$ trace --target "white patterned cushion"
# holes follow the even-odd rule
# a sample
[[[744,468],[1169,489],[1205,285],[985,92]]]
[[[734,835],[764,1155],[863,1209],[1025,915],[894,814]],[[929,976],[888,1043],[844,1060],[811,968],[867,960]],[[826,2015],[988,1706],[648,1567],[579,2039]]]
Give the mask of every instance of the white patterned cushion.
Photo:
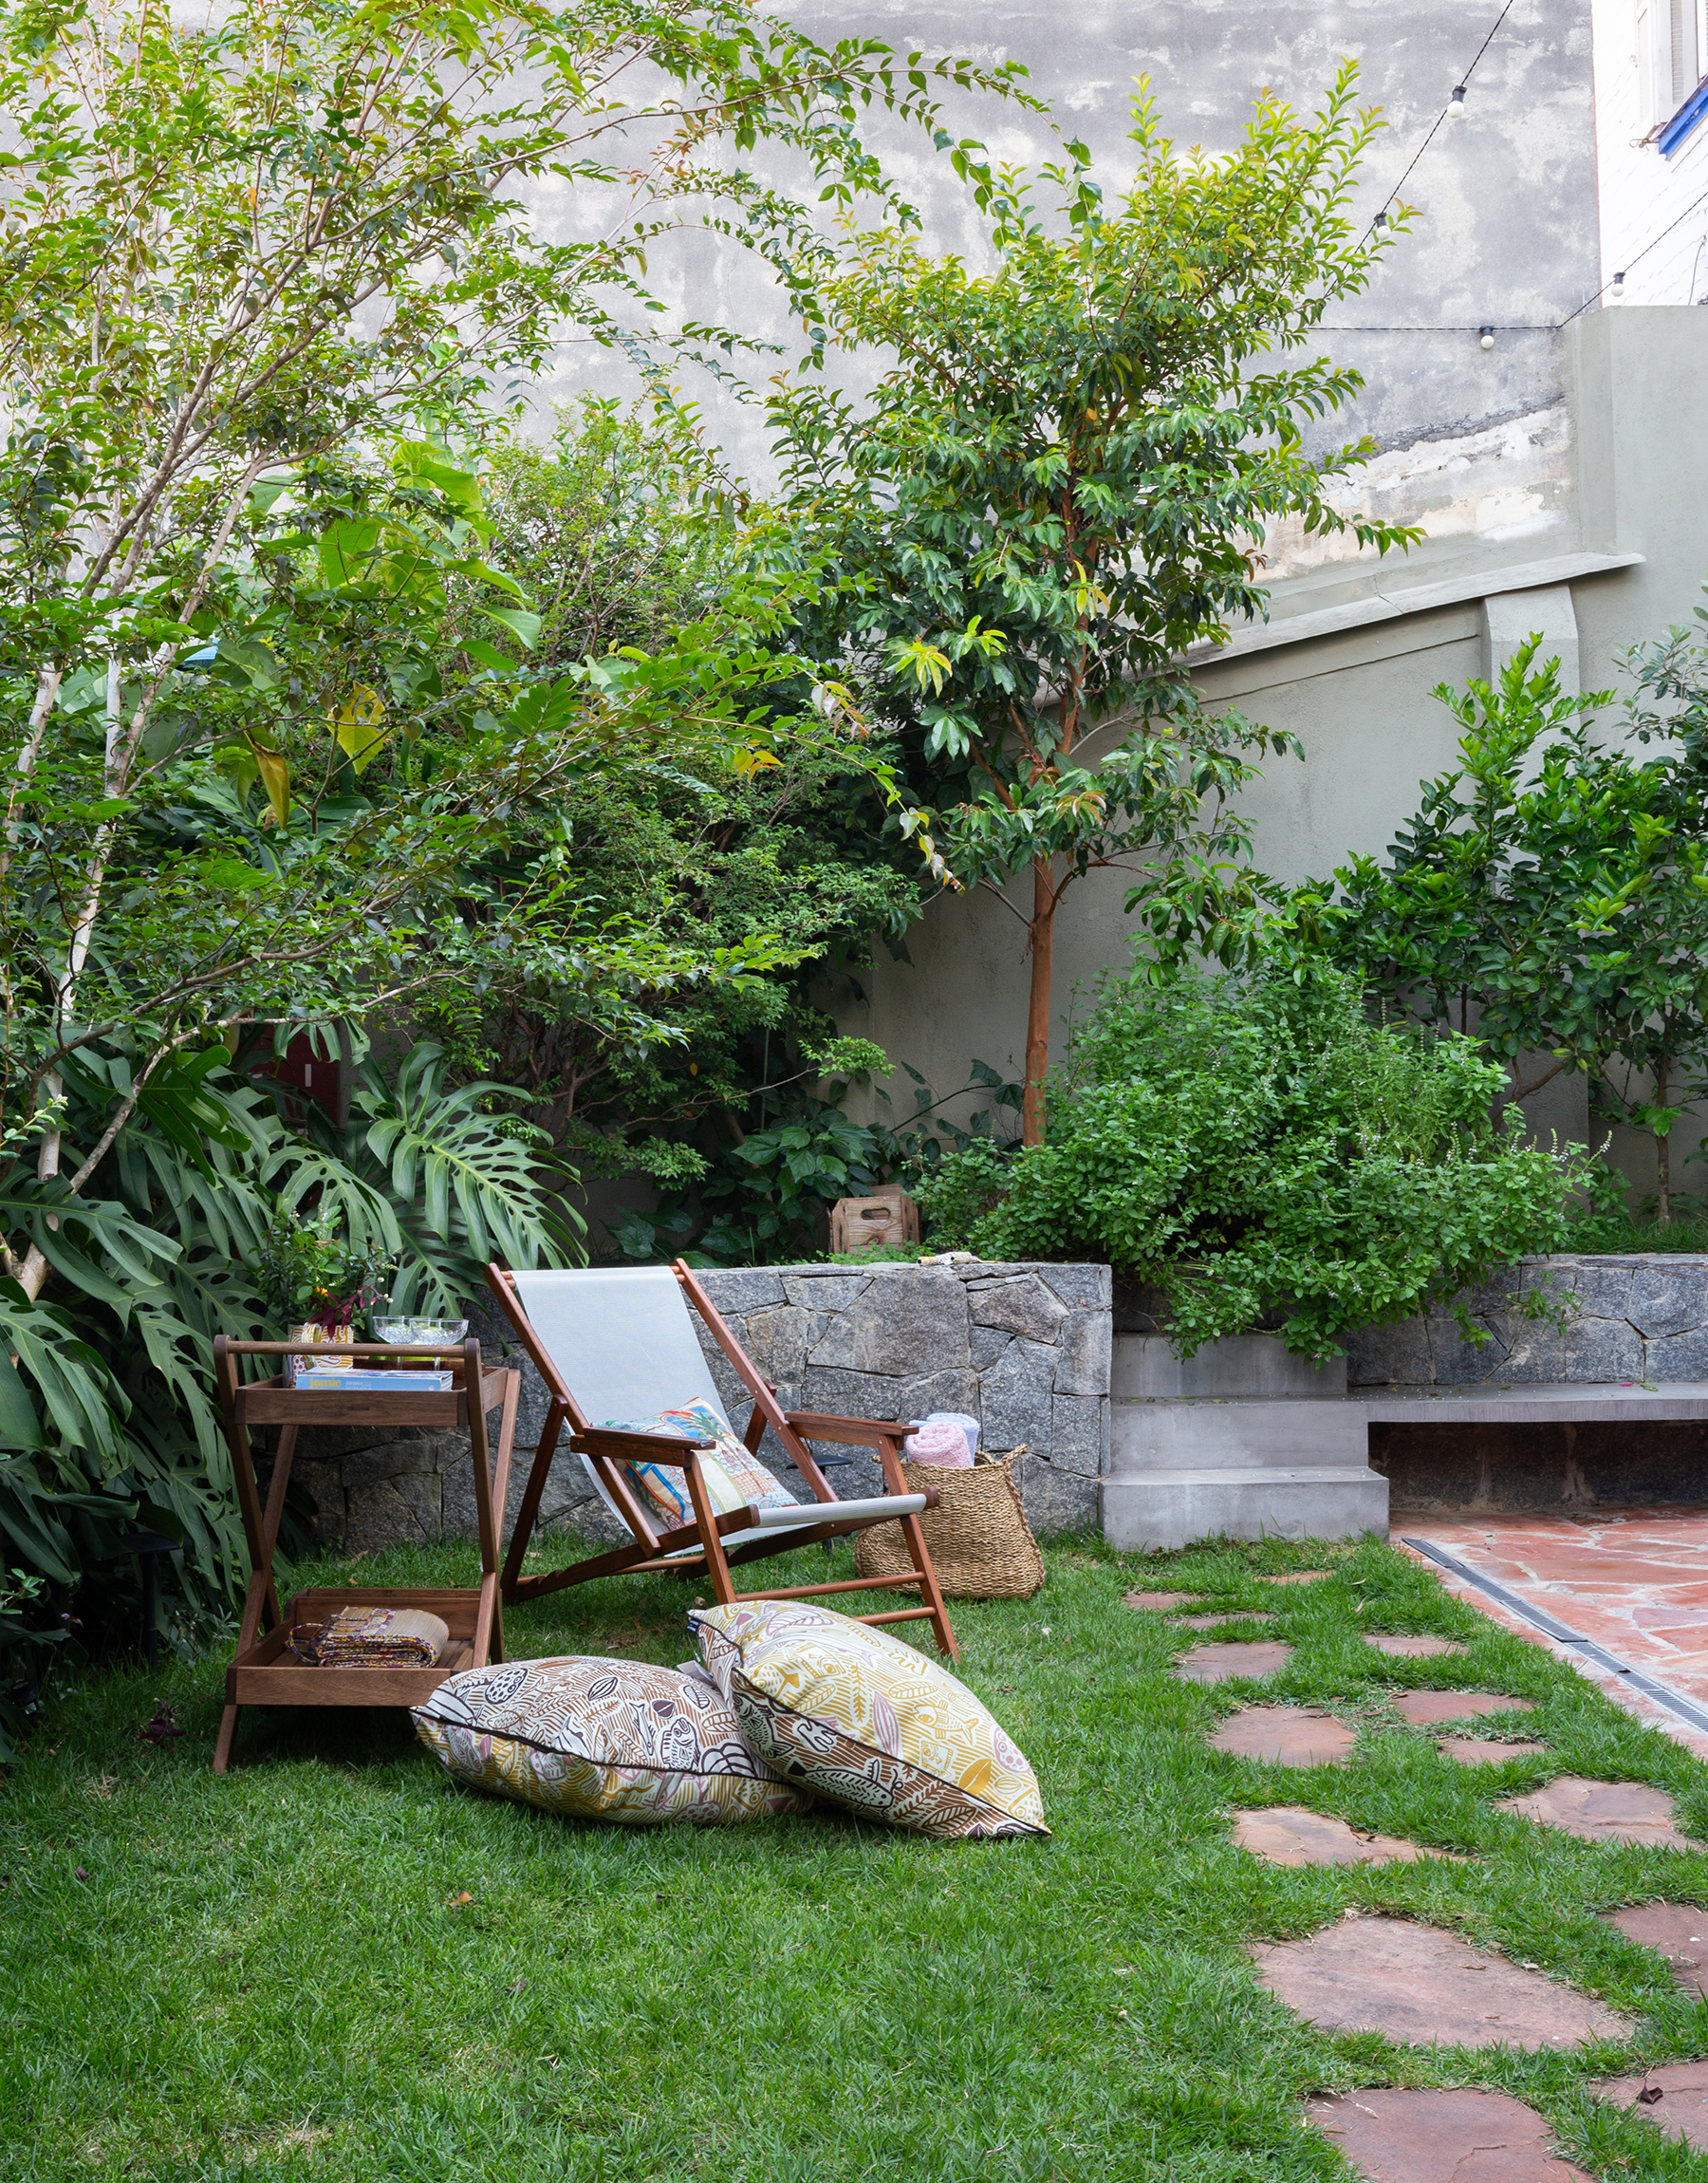
[[[456,1780],[568,1817],[637,1824],[680,1819],[701,1824],[725,1823],[803,1810],[808,1801],[778,1777],[744,1742],[728,1702],[701,1677],[645,1663],[603,1657],[571,1656],[517,1661],[473,1670],[449,1679],[411,1714],[418,1735]]]

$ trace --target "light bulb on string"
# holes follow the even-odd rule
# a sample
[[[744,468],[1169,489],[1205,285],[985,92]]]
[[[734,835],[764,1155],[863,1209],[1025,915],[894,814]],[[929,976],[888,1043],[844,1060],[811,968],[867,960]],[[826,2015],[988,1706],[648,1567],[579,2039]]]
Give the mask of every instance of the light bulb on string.
[[[1612,278],[1610,291],[1613,299],[1622,299],[1624,293],[1624,273],[1623,270],[1615,272]]]
[[[1495,330],[1494,327],[1485,325],[1478,328],[1480,346],[1485,351],[1491,351],[1495,345]]]
[[[1453,88],[1448,112],[1451,119],[1463,119],[1466,109],[1466,85],[1461,84]]]

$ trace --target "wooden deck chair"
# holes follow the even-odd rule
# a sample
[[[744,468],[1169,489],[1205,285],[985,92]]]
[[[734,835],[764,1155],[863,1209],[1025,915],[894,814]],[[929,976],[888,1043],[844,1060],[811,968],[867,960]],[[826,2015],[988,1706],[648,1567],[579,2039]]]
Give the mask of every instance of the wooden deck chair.
[[[886,1587],[917,1589],[920,1605],[858,1617],[875,1625],[928,1618],[943,1654],[959,1656],[918,1518],[938,1496],[907,1490],[899,1465],[905,1423],[785,1411],[686,1264],[675,1266],[518,1273],[489,1265],[488,1279],[508,1320],[542,1375],[550,1400],[502,1574],[502,1597],[514,1603],[605,1576],[664,1572],[703,1577],[717,1602],[809,1597]],[[701,1399],[726,1416],[689,1313],[692,1305],[754,1399],[744,1445],[753,1453],[770,1425],[815,1498],[785,1507],[746,1507],[716,1515],[696,1458],[713,1442],[610,1429],[595,1421],[642,1418]],[[522,1574],[548,1472],[565,1425],[598,1496],[631,1535],[632,1542],[548,1574]],[[733,1566],[900,1520],[914,1568],[905,1574],[739,1593],[730,1574]],[[875,1452],[890,1490],[882,1498],[838,1501],[807,1444],[809,1439],[863,1446]],[[627,1466],[638,1460],[683,1467],[696,1521],[673,1527],[636,1488]]]

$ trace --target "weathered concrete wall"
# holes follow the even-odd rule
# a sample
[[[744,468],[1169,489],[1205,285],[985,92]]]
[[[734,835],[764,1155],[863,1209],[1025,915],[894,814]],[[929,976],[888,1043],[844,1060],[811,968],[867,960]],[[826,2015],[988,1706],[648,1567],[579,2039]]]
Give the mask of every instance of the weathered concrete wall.
[[[1481,57],[1464,119],[1440,129],[1403,185],[1419,219],[1361,295],[1332,311],[1327,346],[1364,373],[1367,387],[1355,411],[1309,429],[1311,445],[1369,432],[1382,453],[1354,500],[1422,521],[1449,554],[1476,539],[1569,524],[1558,323],[1600,285],[1589,9],[1582,4],[1523,10]],[[1361,227],[1386,204],[1491,26],[1488,0],[1432,0],[1403,10],[1364,0],[1083,0],[1066,28],[1060,9],[1038,0],[993,0],[974,10],[958,0],[772,0],[781,11],[822,41],[870,35],[899,48],[1022,62],[1063,129],[1088,143],[1110,198],[1133,171],[1129,108],[1136,77],[1150,77],[1169,137],[1215,152],[1231,148],[1265,87],[1302,109],[1314,105],[1345,55],[1359,62],[1362,93],[1387,123],[1370,148],[1351,209]],[[800,339],[758,263],[693,231],[651,248],[648,271],[658,291],[679,314],[716,318],[796,354]],[[868,114],[862,122],[920,210],[926,247],[962,252],[976,271],[986,243],[965,189],[918,134]],[[986,101],[951,100],[952,130],[985,140],[995,158],[1037,162],[1058,155],[1048,119]],[[749,475],[764,479],[771,465],[762,419],[707,383],[690,383],[715,434]],[[627,383],[615,352],[567,343],[542,399]],[[611,221],[615,203],[567,200],[548,177],[530,192],[536,225],[555,237]],[[1272,543],[1272,574],[1345,573],[1346,546],[1278,535]],[[760,148],[755,164],[799,186],[787,162]],[[1479,325],[1500,328],[1494,351],[1479,349]]]
[[[1468,1341],[1445,1306],[1422,1317],[1355,1331],[1347,1339],[1347,1390],[1438,1385],[1519,1385],[1564,1381],[1633,1383],[1708,1380],[1708,1257],[1654,1254],[1615,1256],[1557,1256],[1528,1260],[1464,1298],[1471,1320],[1490,1337],[1481,1348]],[[1551,1306],[1546,1315],[1527,1316],[1525,1303],[1538,1297]]]
[[[950,1267],[819,1266],[726,1270],[703,1276],[709,1296],[787,1408],[907,1422],[932,1410],[959,1409],[981,1419],[981,1446],[996,1453],[1026,1446],[1015,1472],[1033,1525],[1044,1532],[1094,1522],[1099,1479],[1107,1465],[1111,1350],[1110,1269],[1095,1265],[974,1264]],[[358,1429],[319,1427],[304,1435],[298,1468],[319,1539],[356,1550],[476,1536],[467,1436],[405,1429],[381,1442]],[[622,1536],[590,1489],[580,1463],[566,1449],[554,1461],[541,1512],[542,1526],[603,1539]],[[527,1359],[506,1529],[513,1520],[547,1409],[546,1389]],[[829,1475],[843,1499],[883,1491],[881,1469],[863,1451],[824,1445],[815,1453],[854,1459]],[[752,1402],[709,1334],[700,1338],[733,1425],[745,1431]],[[506,1353],[499,1328],[487,1316],[472,1316],[490,1360]],[[786,1482],[801,1486],[773,1434],[760,1451]]]

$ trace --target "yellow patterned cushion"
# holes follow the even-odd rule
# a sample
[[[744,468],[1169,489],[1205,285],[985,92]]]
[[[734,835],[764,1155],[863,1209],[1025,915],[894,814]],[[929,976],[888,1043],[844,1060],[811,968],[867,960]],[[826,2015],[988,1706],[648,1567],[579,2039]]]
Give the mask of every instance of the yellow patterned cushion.
[[[708,1674],[729,1699],[748,1743],[780,1775],[860,1814],[940,1838],[1048,1834],[1036,1778],[1027,1761],[975,1695],[936,1662],[884,1633],[808,1602],[756,1601],[689,1612],[688,1622]]]
[[[573,1656],[520,1661],[473,1670],[449,1679],[412,1713],[418,1736],[456,1780],[568,1817],[637,1824],[678,1819],[712,1825],[805,1810],[808,1800],[782,1781],[744,1744],[730,1705],[702,1677],[631,1660]]]

